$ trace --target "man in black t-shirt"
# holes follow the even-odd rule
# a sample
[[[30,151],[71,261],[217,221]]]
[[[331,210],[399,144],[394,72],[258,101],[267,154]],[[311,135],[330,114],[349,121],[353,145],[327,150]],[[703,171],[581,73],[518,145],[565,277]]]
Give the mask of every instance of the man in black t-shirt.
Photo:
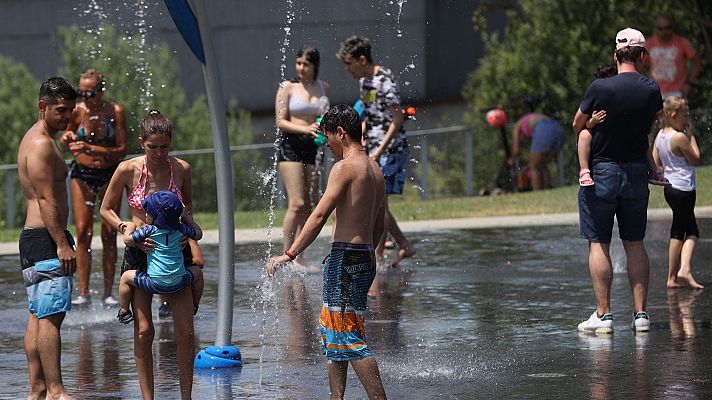
[[[577,325],[580,332],[613,333],[613,317],[610,306],[610,296],[613,272],[610,260],[610,246],[614,217],[618,220],[619,233],[626,253],[629,282],[633,293],[634,307],[631,328],[637,332],[649,331],[650,322],[645,310],[647,298],[649,275],[649,262],[643,242],[646,228],[649,190],[647,170],[648,134],[662,106],[659,85],[639,73],[646,55],[644,35],[635,29],[627,28],[617,33],[614,59],[618,69],[618,75],[610,78],[595,80],[588,89],[573,122],[574,129],[577,134],[584,128],[587,120],[595,110],[605,110],[607,114],[593,138],[591,153],[591,170],[595,185],[580,188],[578,197],[580,221],[580,235],[589,241],[589,268],[596,300],[596,309],[589,319]]]

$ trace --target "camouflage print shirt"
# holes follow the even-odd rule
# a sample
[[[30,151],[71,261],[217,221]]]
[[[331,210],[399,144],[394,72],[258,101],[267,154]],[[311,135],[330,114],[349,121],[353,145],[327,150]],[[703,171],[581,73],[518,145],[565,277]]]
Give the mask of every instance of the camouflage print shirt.
[[[365,105],[364,119],[366,124],[366,134],[367,152],[371,153],[381,145],[389,127],[393,120],[389,107],[395,105],[400,105],[399,87],[390,69],[380,66],[372,78],[361,78],[359,82],[361,99]],[[405,130],[402,125],[384,154],[401,153],[408,147]]]

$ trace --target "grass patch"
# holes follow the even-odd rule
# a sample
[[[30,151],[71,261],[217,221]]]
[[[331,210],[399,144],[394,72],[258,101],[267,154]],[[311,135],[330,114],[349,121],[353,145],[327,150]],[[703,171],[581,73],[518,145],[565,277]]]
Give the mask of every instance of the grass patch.
[[[550,190],[521,193],[503,196],[441,198],[422,201],[416,191],[409,188],[404,196],[391,196],[389,207],[399,221],[409,221],[457,218],[526,215],[577,212],[577,198],[578,186],[568,186]],[[712,206],[712,167],[699,167],[697,171],[697,206]],[[269,214],[266,210],[252,212],[238,212],[234,214],[235,227],[240,229],[249,228],[263,228],[268,226]],[[218,213],[196,213],[195,218],[205,230],[218,229]],[[668,208],[664,199],[662,186],[650,186],[650,197],[649,208]],[[13,242],[18,240],[21,229],[5,229],[0,232],[0,242]],[[283,220],[284,210],[276,210],[273,227],[280,228]],[[95,223],[94,232],[99,233],[99,225]],[[76,231],[71,226],[70,231]]]

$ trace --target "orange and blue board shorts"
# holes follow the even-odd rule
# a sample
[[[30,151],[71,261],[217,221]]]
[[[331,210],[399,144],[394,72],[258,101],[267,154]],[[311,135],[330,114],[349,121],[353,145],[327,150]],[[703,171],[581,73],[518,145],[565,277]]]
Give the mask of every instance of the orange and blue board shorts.
[[[328,360],[337,361],[347,361],[360,359],[373,355],[366,342],[366,336],[364,320],[364,312],[366,308],[367,294],[376,274],[376,267],[373,248],[370,244],[357,244],[338,242],[334,242],[323,272],[323,304],[320,315],[320,325],[322,349]]]

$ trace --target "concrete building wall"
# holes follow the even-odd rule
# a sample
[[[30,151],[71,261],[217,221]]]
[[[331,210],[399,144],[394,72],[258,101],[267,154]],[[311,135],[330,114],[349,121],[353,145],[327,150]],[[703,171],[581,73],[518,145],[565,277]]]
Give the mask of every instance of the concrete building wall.
[[[456,0],[358,1],[328,0],[266,0],[262,1],[210,0],[207,5],[226,100],[237,99],[240,105],[252,111],[267,113],[273,109],[275,92],[283,73],[288,79],[294,75],[294,53],[304,44],[314,44],[322,54],[320,78],[331,82],[333,102],[352,102],[358,95],[356,82],[348,75],[335,57],[340,41],[352,34],[366,35],[374,41],[374,59],[391,68],[399,77],[404,99],[420,103],[457,98],[468,73],[474,69],[482,51],[478,34],[472,28],[471,15],[479,1]],[[173,49],[180,68],[180,82],[191,98],[205,91],[200,66],[178,33],[163,1],[142,1],[145,7],[141,10],[140,1],[92,0],[3,0],[0,16],[0,54],[24,63],[40,80],[57,73],[58,48],[51,38],[59,26],[74,24],[85,30],[95,29],[100,21],[114,25],[119,32],[136,34],[140,11],[145,13],[148,43],[162,42]],[[287,26],[290,31],[287,45],[283,46]]]

